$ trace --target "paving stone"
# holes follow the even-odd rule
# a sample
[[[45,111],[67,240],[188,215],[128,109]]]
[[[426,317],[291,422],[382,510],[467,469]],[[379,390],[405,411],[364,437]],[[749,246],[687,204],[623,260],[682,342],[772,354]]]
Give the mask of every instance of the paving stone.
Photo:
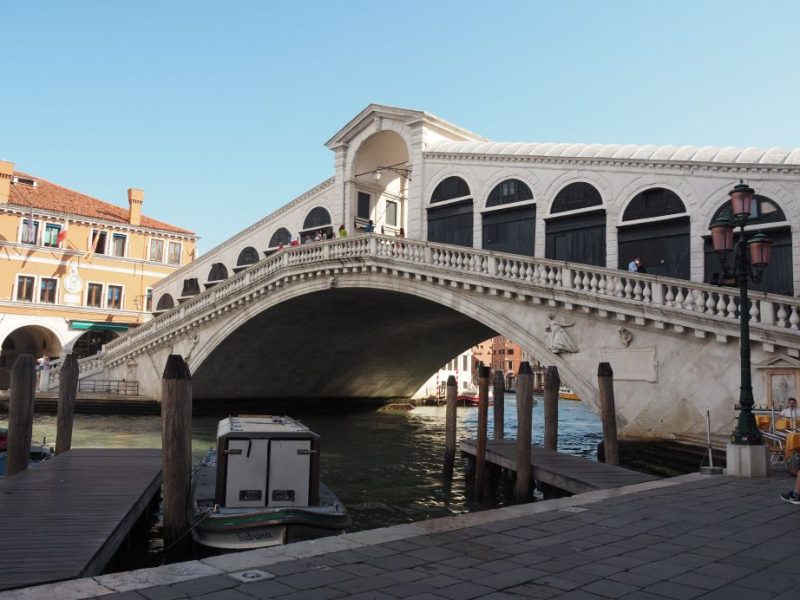
[[[179,600],[187,597],[187,594],[170,586],[155,586],[157,587],[144,588],[137,591],[140,595],[148,600]],[[123,600],[116,595],[114,595],[115,600]]]
[[[331,588],[317,588],[315,589],[298,591],[285,595],[279,596],[280,600],[332,600],[346,596],[345,592]]]
[[[437,595],[454,600],[469,600],[475,598],[494,592],[495,590],[477,583],[463,582],[457,584],[438,589],[436,592]]]
[[[342,581],[356,578],[357,576],[352,573],[338,569],[327,567],[309,570],[280,577],[277,581],[296,590],[302,590],[322,587]]]
[[[192,596],[198,600],[251,600],[250,596],[244,594],[236,589],[226,589],[224,590],[220,590],[198,596]]]
[[[366,564],[386,570],[394,570],[398,569],[411,568],[425,563],[427,561],[405,554],[395,554],[390,556],[384,556],[366,561]]]
[[[420,567],[408,569],[403,569],[396,571],[384,571],[383,576],[395,582],[409,582],[427,579],[431,576],[431,572],[422,570],[421,569],[429,565],[423,565]]]
[[[677,600],[689,600],[697,597],[707,592],[707,590],[700,588],[681,584],[670,581],[660,581],[644,588],[644,592],[649,592],[660,596]]]
[[[383,588],[380,591],[388,594],[394,597],[401,598],[414,598],[426,593],[433,593],[438,589],[425,582],[417,581],[415,582],[401,582],[389,587]]]
[[[351,573],[356,576],[360,577],[378,575],[387,573],[386,570],[370,565],[363,563],[357,563],[353,564],[345,564],[338,567],[339,570]]]
[[[456,569],[448,573],[449,575],[462,581],[475,581],[488,576],[492,575],[492,573],[488,571],[475,567],[470,567],[463,569]]]
[[[480,578],[479,582],[483,585],[497,589],[504,589],[536,580],[547,575],[545,571],[524,567]]]
[[[706,575],[702,575],[694,572],[690,572],[674,577],[670,578],[670,580],[676,583],[701,588],[708,590],[715,590],[726,584],[725,580],[719,578]]]
[[[609,575],[607,579],[611,581],[615,581],[635,586],[639,588],[644,588],[661,580],[661,576],[652,574],[650,575],[636,574],[629,571],[623,571]]]
[[[732,600],[736,599],[751,600],[772,600],[776,594],[763,590],[756,590],[736,585],[737,584],[730,584],[714,590],[702,596],[702,600]],[[798,597],[795,594],[794,598]]]
[[[386,575],[377,575],[369,577],[361,577],[340,582],[334,583],[330,586],[333,588],[349,594],[354,594],[389,587],[398,583]]]
[[[255,598],[270,598],[284,594],[286,594],[297,591],[290,587],[273,579],[269,580],[265,580],[244,584],[237,588],[240,591]]]
[[[123,592],[114,595],[115,600],[146,600],[147,597],[139,594],[137,591],[129,591]]]
[[[460,554],[457,550],[441,547],[428,547],[406,552],[405,555],[413,557],[425,562],[436,562],[459,556]]]
[[[547,599],[559,596],[563,593],[563,590],[534,582],[520,586],[516,586],[505,591],[527,599]]]
[[[174,584],[172,587],[177,591],[182,592],[190,596],[196,596],[238,586],[241,583],[225,575],[213,575],[189,580]]]
[[[774,570],[756,572],[738,580],[736,583],[743,587],[759,590],[766,590],[775,593],[780,593],[792,589],[797,589],[800,597],[800,565],[794,573],[790,573]],[[795,558],[796,564],[800,562],[800,558]],[[797,546],[800,548],[800,541]]]
[[[582,590],[608,598],[620,598],[623,596],[639,590],[637,586],[609,580],[599,580],[583,586]]]

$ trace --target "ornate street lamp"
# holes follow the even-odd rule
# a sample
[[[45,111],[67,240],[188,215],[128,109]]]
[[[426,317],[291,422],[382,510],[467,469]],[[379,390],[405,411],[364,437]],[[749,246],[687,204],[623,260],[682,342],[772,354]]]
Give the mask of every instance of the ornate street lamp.
[[[754,402],[752,388],[749,331],[750,307],[748,296],[748,280],[758,283],[770,261],[772,241],[761,233],[755,235],[746,242],[744,238],[744,228],[750,216],[754,211],[754,190],[741,181],[729,192],[734,220],[726,217],[715,219],[710,226],[713,247],[720,257],[724,276],[723,280],[733,279],[739,289],[740,345],[740,373],[741,377],[739,402],[740,412],[736,428],[730,437],[733,444],[754,445],[763,443],[762,435],[756,423],[752,410]],[[738,238],[734,244],[734,226],[740,227]],[[729,253],[733,253],[733,266],[729,269],[728,260]]]

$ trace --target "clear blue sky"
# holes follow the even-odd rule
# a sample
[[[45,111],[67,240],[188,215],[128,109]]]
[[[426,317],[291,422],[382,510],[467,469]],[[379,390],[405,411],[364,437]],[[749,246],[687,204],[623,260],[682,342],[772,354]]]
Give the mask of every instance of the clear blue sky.
[[[18,169],[126,207],[126,188],[145,189],[145,214],[191,229],[202,237],[200,249],[206,251],[333,174],[333,156],[322,144],[370,102],[424,110],[497,141],[629,143],[799,147],[800,138],[800,1],[502,1],[283,1],[50,1],[6,0],[2,4],[4,73],[1,96],[0,158],[14,162]]]

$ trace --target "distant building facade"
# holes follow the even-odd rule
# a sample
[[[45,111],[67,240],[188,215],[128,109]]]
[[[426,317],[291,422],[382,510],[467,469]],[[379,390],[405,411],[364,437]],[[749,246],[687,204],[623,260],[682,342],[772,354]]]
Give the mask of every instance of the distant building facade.
[[[473,361],[472,348],[450,360],[428,379],[413,396],[414,398],[445,397],[447,382],[450,376],[455,376],[458,392],[461,393],[477,389],[476,381],[473,377],[472,367]]]
[[[0,161],[0,370],[0,390],[8,387],[10,370],[18,354],[29,353],[37,357],[57,357],[67,351],[82,357],[96,353],[106,341],[151,318],[154,284],[194,258],[197,238],[193,232],[141,215],[144,192],[133,188],[128,190],[129,208],[125,208],[102,201],[14,169],[12,162]]]

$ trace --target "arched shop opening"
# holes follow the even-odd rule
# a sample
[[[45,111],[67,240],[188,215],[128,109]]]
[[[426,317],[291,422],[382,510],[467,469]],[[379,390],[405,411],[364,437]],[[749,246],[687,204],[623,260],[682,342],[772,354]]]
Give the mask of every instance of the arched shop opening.
[[[208,289],[220,282],[226,280],[229,276],[227,268],[223,263],[213,263],[209,272],[206,283],[204,284],[206,289]]]
[[[292,238],[290,231],[288,229],[281,227],[272,235],[269,241],[268,248],[264,252],[266,256],[268,256],[283,246],[288,246],[291,244]]]
[[[237,273],[251,265],[259,262],[260,257],[258,252],[255,248],[248,246],[241,251],[237,259],[237,264],[233,270]]]
[[[451,176],[440,182],[434,190],[430,201],[431,205],[438,204],[439,206],[431,206],[427,209],[428,229],[428,241],[445,243],[469,247],[473,247],[473,200],[471,196],[469,187],[465,180],[456,176]]]
[[[623,213],[622,222],[618,229],[618,268],[627,270],[627,265],[635,258],[640,258],[646,273],[656,275],[686,279],[690,279],[690,224],[685,205],[676,193],[668,189],[656,187],[644,191],[636,195],[630,202]]]
[[[550,211],[550,217],[546,219],[545,236],[545,254],[546,258],[580,263],[602,267],[606,267],[606,213],[602,207],[603,202],[599,192],[594,186],[585,182],[576,182],[566,186],[557,194]]]
[[[100,323],[102,324],[90,324],[87,330],[76,339],[72,346],[71,352],[78,358],[83,358],[97,354],[101,350],[103,345],[108,343],[117,338],[122,333],[128,331],[129,327],[125,325],[119,325]],[[72,324],[73,328],[75,328],[75,323]]]
[[[783,211],[776,202],[767,197],[755,193],[753,201],[754,212],[750,215],[745,228],[745,240],[749,239],[755,234],[761,232],[768,236],[772,242],[772,253],[770,265],[764,270],[763,277],[759,283],[748,282],[748,288],[760,291],[788,295],[793,295],[792,242],[790,226]],[[722,280],[722,268],[719,255],[714,251],[709,234],[704,239],[704,248],[705,262],[704,281],[708,283],[716,283]],[[721,217],[732,218],[730,200],[727,200],[713,215],[711,222]],[[738,239],[739,227],[735,231]],[[727,264],[731,268],[731,259]]]
[[[169,294],[165,294],[160,297],[156,307],[156,313],[163,312],[174,308],[175,304],[173,297]]]
[[[301,243],[313,241],[317,233],[319,233],[328,239],[333,239],[333,233],[332,220],[329,211],[323,207],[316,207],[309,212],[304,221],[303,228],[300,233]]]
[[[16,329],[7,335],[0,346],[0,389],[8,389],[10,384],[10,372],[18,356],[24,354],[31,354],[35,359],[44,356],[56,359],[61,353],[62,347],[57,335],[45,327],[34,325],[28,325]]]
[[[482,241],[483,249],[488,250],[512,253],[528,256],[534,256],[534,244],[536,209],[532,192],[527,184],[517,179],[508,179],[495,186],[487,198],[486,208],[482,215]]]

